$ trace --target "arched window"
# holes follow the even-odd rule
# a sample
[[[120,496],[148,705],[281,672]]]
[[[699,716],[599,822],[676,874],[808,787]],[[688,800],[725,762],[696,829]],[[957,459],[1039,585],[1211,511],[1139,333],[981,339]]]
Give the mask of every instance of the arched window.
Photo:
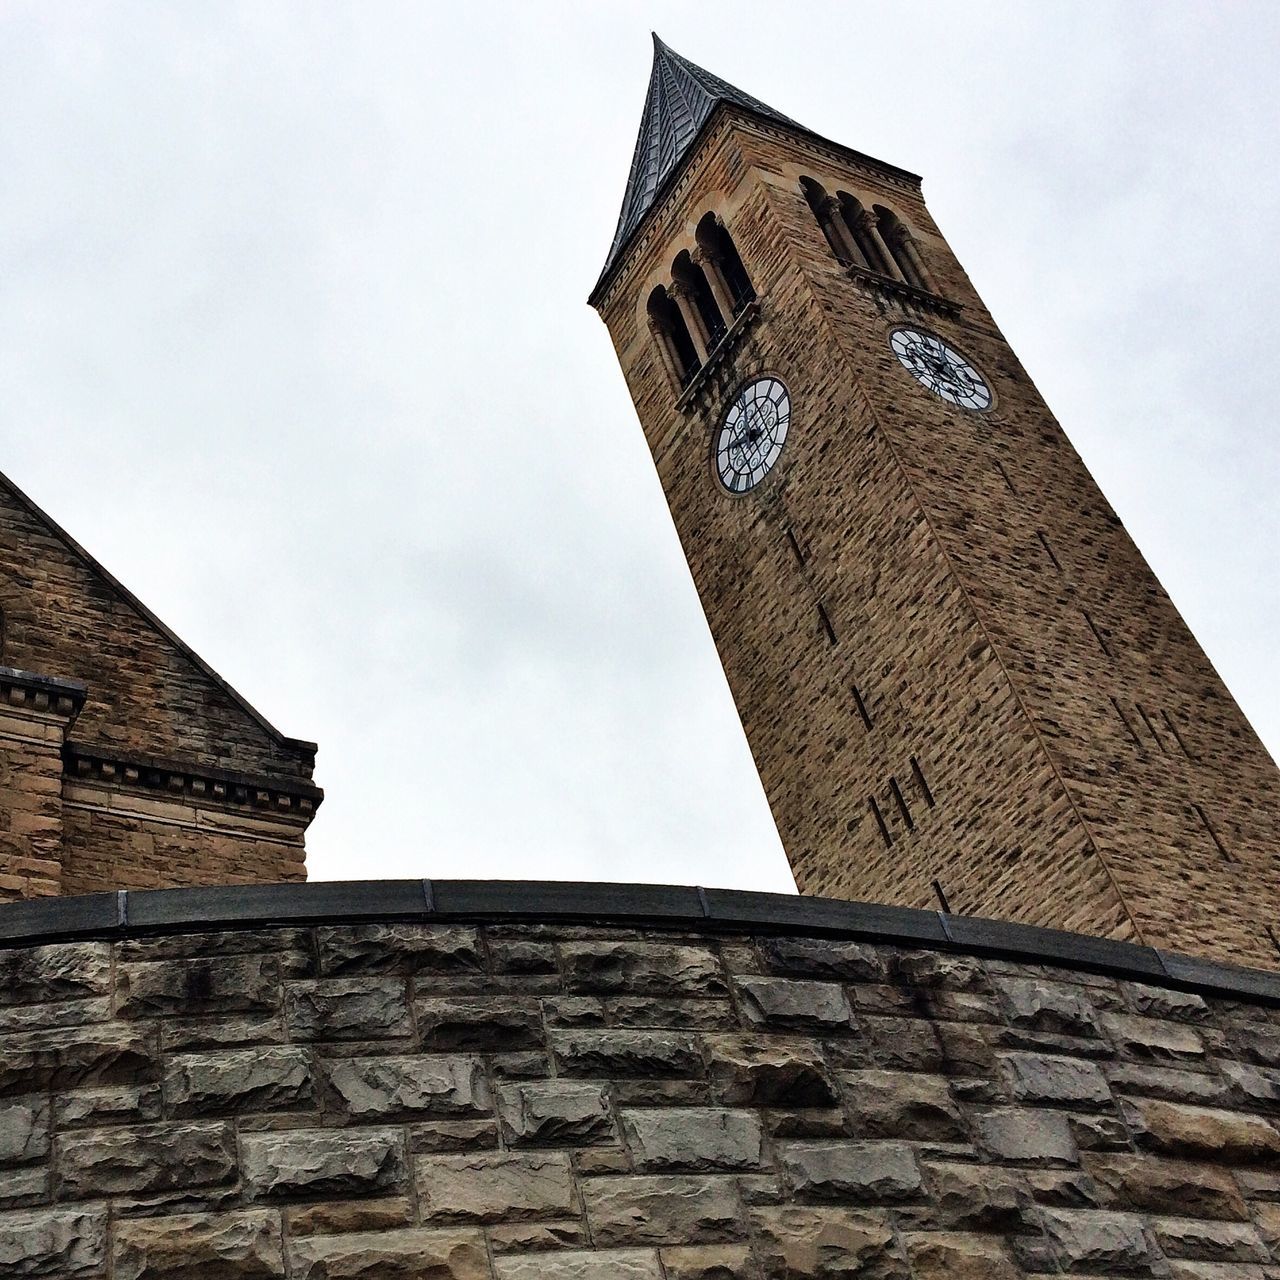
[[[833,254],[842,266],[866,265],[845,222],[839,201],[828,194],[820,184],[808,177],[801,177],[800,187],[813,214],[826,239]]]
[[[846,192],[838,192],[837,199],[846,225],[860,253],[870,269],[891,277],[900,278],[896,265],[880,237],[877,224],[873,215],[866,211],[858,199]]]
[[[709,211],[698,224],[695,235],[701,262],[714,289],[725,294],[731,312],[735,317],[757,296],[730,234],[718,217]]]
[[[689,301],[695,324],[700,324],[703,347],[709,352],[725,334],[727,326],[703,266],[693,261],[688,251],[682,251],[673,262],[672,271],[673,286],[679,286]]]
[[[933,291],[933,284],[910,232],[893,211],[876,204],[874,211],[877,226],[882,242],[887,246],[902,277],[907,283],[921,289]]]
[[[660,285],[653,289],[646,304],[650,329],[658,345],[663,362],[674,382],[681,387],[687,386],[700,368],[700,360],[680,309],[664,287]]]

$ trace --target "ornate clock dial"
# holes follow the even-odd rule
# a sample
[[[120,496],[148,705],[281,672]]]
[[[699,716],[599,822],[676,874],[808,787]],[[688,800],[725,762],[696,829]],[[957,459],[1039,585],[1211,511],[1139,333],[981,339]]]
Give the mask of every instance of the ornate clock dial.
[[[789,392],[777,378],[768,377],[755,380],[743,386],[726,412],[714,440],[714,461],[719,480],[730,493],[741,494],[755,487],[773,467],[781,454],[788,430],[791,408]]]
[[[980,411],[989,408],[993,399],[992,392],[982,375],[970,361],[935,335],[912,327],[900,327],[891,334],[890,345],[901,364],[926,388],[949,403],[971,410]]]

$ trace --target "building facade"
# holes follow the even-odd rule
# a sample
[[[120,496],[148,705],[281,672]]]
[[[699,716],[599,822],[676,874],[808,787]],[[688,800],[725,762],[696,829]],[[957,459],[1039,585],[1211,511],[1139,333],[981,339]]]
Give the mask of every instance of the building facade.
[[[311,781],[316,745],[281,734],[10,481],[0,476],[0,843],[0,902],[54,894],[305,879],[305,833],[323,794]]]
[[[816,135],[655,42],[653,72],[617,235],[591,300],[609,328],[800,891],[953,910],[1159,944],[1264,966],[1276,964],[1280,773],[1001,334],[925,206],[918,177]]]

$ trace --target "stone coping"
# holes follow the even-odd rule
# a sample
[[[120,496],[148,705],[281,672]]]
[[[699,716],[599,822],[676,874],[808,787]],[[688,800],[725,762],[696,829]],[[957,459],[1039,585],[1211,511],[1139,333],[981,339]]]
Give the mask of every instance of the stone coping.
[[[347,881],[117,891],[76,896],[38,898],[0,905],[0,947],[31,946],[49,942],[314,924],[393,920],[605,924],[655,929],[719,932],[778,932],[847,938],[994,957],[1082,970],[1220,996],[1280,1005],[1280,973],[1237,967],[1145,946],[1003,921],[886,905],[773,893],[684,886],[592,882],[416,879]]]

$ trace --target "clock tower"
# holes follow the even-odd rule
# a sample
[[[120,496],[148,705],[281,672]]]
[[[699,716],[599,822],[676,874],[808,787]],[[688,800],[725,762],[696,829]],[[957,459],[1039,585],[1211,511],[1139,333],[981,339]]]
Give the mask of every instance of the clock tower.
[[[1010,348],[928,213],[917,176],[821,137],[678,55],[656,39],[653,69],[617,232],[590,302],[607,323],[800,891],[1025,921],[1273,968],[1280,962],[1280,773]]]

